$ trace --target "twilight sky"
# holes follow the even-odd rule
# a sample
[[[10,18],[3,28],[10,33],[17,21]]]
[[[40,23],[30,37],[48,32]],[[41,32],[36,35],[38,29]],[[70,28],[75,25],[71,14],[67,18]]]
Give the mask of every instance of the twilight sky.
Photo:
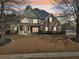
[[[61,3],[61,0],[15,0],[17,1],[19,5],[16,5],[16,4],[12,2],[6,3],[6,6],[8,4],[13,5],[15,6],[13,7],[7,7],[9,8],[16,9],[17,11],[20,10],[20,11],[25,9],[25,7],[29,5],[33,7],[31,8],[38,8],[42,10],[45,10],[50,13],[61,12],[60,10],[58,11],[59,10],[54,7],[57,6],[60,1]],[[61,5],[64,7],[66,6]],[[63,0],[65,1],[67,0]],[[10,5],[8,5],[8,6],[9,6]],[[18,8],[19,9],[17,9],[17,8]]]
[[[57,0],[53,1],[55,0],[15,0],[18,2],[19,6],[12,2],[6,3],[7,6],[7,4],[14,5],[16,6],[14,7],[8,7],[10,8],[16,9],[18,11],[17,7],[18,8],[21,10],[25,10],[24,9],[27,5],[31,5],[33,9],[34,8],[37,8],[45,10],[51,13],[56,11],[51,8],[55,6],[54,5],[58,3],[60,0],[55,1]],[[17,8],[15,8],[15,7],[16,7]]]
[[[22,7],[25,8],[27,4],[28,6],[29,4],[33,7],[31,8],[37,8],[45,10],[51,13],[55,12],[57,11],[51,8],[55,6],[53,5],[55,5],[61,0],[24,0],[24,3]],[[27,2],[26,3],[26,1],[27,1]]]
[[[29,4],[34,8],[44,9],[45,10],[51,13],[54,12],[55,12],[55,10],[50,8],[54,7],[54,4],[58,3],[53,0],[30,0],[33,2]]]

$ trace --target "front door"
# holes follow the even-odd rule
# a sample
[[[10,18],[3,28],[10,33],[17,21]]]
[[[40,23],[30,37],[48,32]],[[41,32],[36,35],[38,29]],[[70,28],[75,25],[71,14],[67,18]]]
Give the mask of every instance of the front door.
[[[24,33],[28,33],[28,26],[24,26],[23,29],[24,29]]]

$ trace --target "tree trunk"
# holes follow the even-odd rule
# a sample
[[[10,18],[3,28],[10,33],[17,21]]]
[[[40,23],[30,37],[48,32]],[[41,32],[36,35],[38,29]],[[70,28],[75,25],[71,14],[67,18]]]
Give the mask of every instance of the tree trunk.
[[[76,41],[79,41],[79,24],[75,25],[77,26],[77,30],[76,33],[77,31],[76,37]]]
[[[76,30],[77,28],[76,33],[76,41],[79,42],[79,0],[75,0],[76,2],[75,1],[76,5],[76,18],[77,16],[76,21]]]

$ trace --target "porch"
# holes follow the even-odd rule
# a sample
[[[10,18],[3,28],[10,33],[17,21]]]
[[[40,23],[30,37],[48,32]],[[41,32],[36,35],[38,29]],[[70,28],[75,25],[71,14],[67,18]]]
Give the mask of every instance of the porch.
[[[32,34],[37,33],[40,31],[40,26],[34,26],[30,25],[32,26],[26,25],[20,25],[19,28],[19,34],[26,35],[34,33]]]

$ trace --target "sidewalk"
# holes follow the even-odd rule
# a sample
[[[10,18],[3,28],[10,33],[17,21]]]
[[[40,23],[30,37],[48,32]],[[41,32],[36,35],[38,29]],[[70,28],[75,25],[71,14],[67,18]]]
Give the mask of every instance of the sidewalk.
[[[64,58],[71,57],[75,58],[73,57],[78,57],[79,59],[79,52],[61,52],[57,53],[59,52],[56,52],[52,53],[38,53],[26,54],[19,54],[7,55],[0,55],[0,59],[33,59],[31,58],[35,59],[39,59],[37,58],[41,59],[45,58],[43,59],[48,58],[50,58],[48,59],[53,58],[61,58],[59,57]]]

